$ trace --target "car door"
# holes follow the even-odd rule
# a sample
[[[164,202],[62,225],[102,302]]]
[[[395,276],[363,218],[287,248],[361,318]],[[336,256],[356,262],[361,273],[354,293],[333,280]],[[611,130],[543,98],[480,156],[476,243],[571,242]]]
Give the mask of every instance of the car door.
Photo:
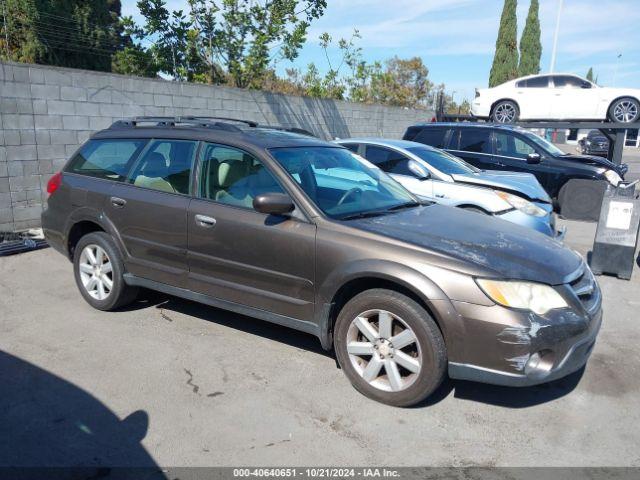
[[[113,184],[106,208],[107,215],[117,228],[128,254],[126,271],[137,276],[174,286],[185,287],[188,269],[186,259],[187,239],[187,229],[186,218],[188,205],[190,201],[190,177],[199,142],[168,139],[154,139],[149,142],[129,173],[125,182]]]
[[[541,120],[550,118],[554,99],[549,76],[536,76],[516,82],[515,87],[514,99],[518,104],[520,111],[520,119],[532,119]]]
[[[433,187],[433,182],[432,178],[424,179],[420,179],[408,168],[408,164],[411,159],[402,153],[390,148],[374,145],[366,144],[365,149],[363,153],[366,159],[391,176],[408,190],[416,195],[432,200],[434,200]]]
[[[456,156],[461,158],[479,169],[488,170],[500,168],[495,163],[492,155],[491,144],[491,129],[483,127],[477,128],[471,127],[455,128],[447,150],[451,152]]]
[[[518,171],[530,173],[534,174],[542,186],[548,191],[554,181],[556,169],[555,160],[548,157],[543,151],[539,149],[531,142],[523,136],[511,130],[495,130],[494,136],[495,162],[499,165],[501,170]],[[527,160],[528,154],[536,153],[540,155],[540,163],[529,163]]]
[[[553,89],[552,87],[553,95],[551,118],[558,119],[593,119],[597,118],[598,100],[597,89],[593,89],[591,83],[571,75],[552,75]]]
[[[274,192],[284,193],[284,189],[269,170],[255,155],[231,146],[207,143],[202,146],[199,158],[198,190],[189,207],[187,216],[189,277],[188,286],[190,290],[233,303],[300,320],[311,321],[314,309],[315,239],[316,226],[301,215],[299,210],[288,216],[267,215],[253,210],[252,201],[258,194]]]

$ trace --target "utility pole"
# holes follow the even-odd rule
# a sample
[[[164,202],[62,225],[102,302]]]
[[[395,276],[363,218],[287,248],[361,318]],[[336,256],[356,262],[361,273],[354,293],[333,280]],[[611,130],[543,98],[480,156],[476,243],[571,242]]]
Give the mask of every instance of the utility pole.
[[[558,5],[558,9],[553,44],[551,59],[550,68],[550,73],[554,73],[556,59],[557,47],[561,15],[562,8],[563,4],[563,0],[557,0],[559,1]]]
[[[617,56],[614,73],[613,83],[613,87],[615,87],[617,83],[617,78],[619,63],[622,56],[621,52],[620,54],[617,55]]]
[[[5,45],[7,60],[11,60],[10,58],[9,45],[9,41],[8,28],[6,14],[6,1],[2,0],[3,20],[5,36]]]

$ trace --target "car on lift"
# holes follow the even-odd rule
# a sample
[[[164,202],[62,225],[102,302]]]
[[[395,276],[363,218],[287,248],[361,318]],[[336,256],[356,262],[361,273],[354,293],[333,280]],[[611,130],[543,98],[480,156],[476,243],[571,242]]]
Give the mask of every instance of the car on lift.
[[[506,170],[533,173],[557,206],[561,208],[572,181],[602,181],[616,186],[623,178],[629,167],[625,164],[617,165],[605,158],[594,156],[567,154],[547,140],[525,129],[511,125],[504,125],[468,122],[458,123],[420,123],[408,127],[403,138],[442,149],[462,159],[480,170]],[[589,197],[585,200],[594,203],[593,208],[599,208],[599,198]]]
[[[520,120],[607,120],[618,123],[634,123],[640,119],[640,89],[603,87],[573,74],[545,74],[521,77],[491,88],[476,89],[475,97],[471,107],[471,114],[477,118],[488,119],[496,123],[510,124]]]
[[[340,367],[356,389],[371,398],[396,406],[414,405],[433,393],[445,377],[516,386],[537,384],[566,376],[586,365],[602,322],[602,293],[585,260],[577,253],[531,228],[420,200],[379,169],[344,147],[310,137],[227,120],[162,117],[116,122],[111,128],[95,133],[47,183],[48,201],[41,220],[48,244],[71,260],[79,294],[94,308],[108,312],[135,301],[140,286],[293,328],[317,336],[326,350],[334,349]]]
[[[600,130],[590,130],[587,135],[578,141],[578,147],[582,154],[603,156],[606,157],[609,153],[609,140]]]
[[[503,171],[481,171],[450,153],[416,142],[378,138],[350,138],[335,141],[365,158],[388,174],[417,196],[442,204],[462,208],[466,210],[499,218],[532,228],[540,232],[561,240],[565,231],[556,231],[556,217],[553,211],[552,200],[533,175],[528,173]]]

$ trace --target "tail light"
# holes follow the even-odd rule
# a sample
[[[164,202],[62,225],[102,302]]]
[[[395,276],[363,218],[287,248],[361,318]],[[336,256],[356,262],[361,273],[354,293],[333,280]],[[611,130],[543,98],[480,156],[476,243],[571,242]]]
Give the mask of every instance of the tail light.
[[[47,184],[47,191],[48,195],[52,195],[60,186],[62,182],[62,174],[61,172],[57,172],[50,178]]]

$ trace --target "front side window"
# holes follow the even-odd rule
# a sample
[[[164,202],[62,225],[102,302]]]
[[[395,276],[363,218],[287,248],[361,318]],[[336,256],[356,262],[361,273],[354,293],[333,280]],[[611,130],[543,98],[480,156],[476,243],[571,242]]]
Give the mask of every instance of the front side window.
[[[460,130],[459,147],[458,149],[466,152],[491,153],[490,144],[490,130],[482,128],[465,128]]]
[[[368,160],[379,168],[388,173],[406,175],[413,175],[408,166],[409,159],[404,155],[393,150],[376,146],[367,145],[365,157]]]
[[[359,144],[353,143],[349,143],[347,144],[341,144],[345,147],[351,151],[355,153],[358,153],[359,148]]]
[[[425,148],[423,147],[410,147],[407,150],[420,158],[437,170],[447,175],[476,173],[480,171],[463,160],[444,151]]]
[[[361,157],[342,148],[326,147],[295,147],[291,148],[273,148],[270,152],[278,162],[300,186],[311,200],[330,218],[342,219],[368,212],[373,212],[415,203],[415,198],[403,187],[371,163]]]
[[[260,194],[271,193],[286,193],[274,177],[256,157],[239,149],[217,144],[205,144],[201,152],[200,193],[201,197],[237,207],[253,208],[253,199]]]
[[[582,86],[585,82],[581,79],[577,77],[566,75],[558,75],[553,77],[554,83],[555,88],[582,88]]]
[[[115,139],[113,140],[91,140],[84,145],[71,161],[67,171],[79,174],[118,181],[123,181],[129,169],[131,163],[137,156],[148,140],[138,139]]]
[[[189,194],[190,176],[197,147],[197,142],[193,141],[173,140],[154,140],[145,151],[127,181],[137,186],[170,193]]]

